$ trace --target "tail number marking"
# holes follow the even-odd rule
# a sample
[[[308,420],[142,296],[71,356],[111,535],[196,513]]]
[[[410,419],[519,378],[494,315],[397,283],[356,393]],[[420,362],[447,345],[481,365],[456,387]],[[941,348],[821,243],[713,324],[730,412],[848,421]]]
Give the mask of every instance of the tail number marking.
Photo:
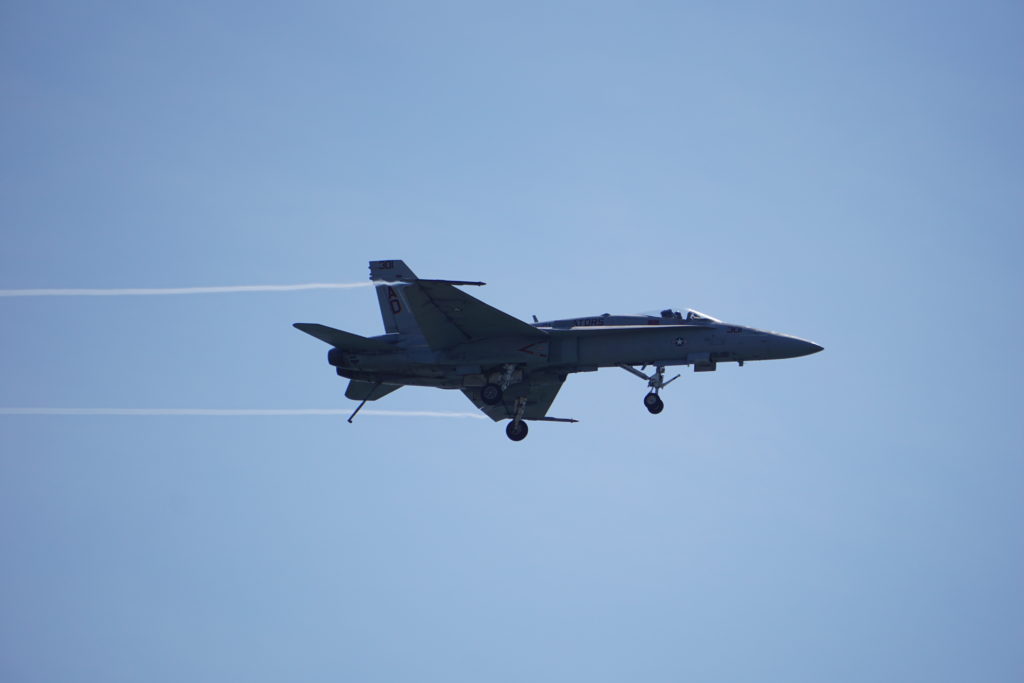
[[[393,287],[389,286],[387,288],[387,299],[392,313],[397,314],[401,313],[402,309],[402,304]]]

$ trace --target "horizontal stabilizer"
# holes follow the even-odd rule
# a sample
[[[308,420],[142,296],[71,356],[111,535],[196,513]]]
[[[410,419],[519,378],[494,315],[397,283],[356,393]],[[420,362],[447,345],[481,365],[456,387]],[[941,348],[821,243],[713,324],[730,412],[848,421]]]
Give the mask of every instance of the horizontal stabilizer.
[[[351,380],[346,390],[345,394],[348,399],[359,400],[375,401],[401,388],[404,385],[394,384],[384,384],[360,380]]]
[[[335,347],[351,351],[376,351],[387,350],[391,348],[387,343],[329,327],[321,324],[307,323],[293,323],[295,328]]]

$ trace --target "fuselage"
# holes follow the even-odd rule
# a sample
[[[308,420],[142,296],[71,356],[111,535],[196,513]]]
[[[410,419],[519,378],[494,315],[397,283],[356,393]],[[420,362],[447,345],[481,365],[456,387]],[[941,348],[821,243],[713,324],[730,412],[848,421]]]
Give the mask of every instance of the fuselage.
[[[327,359],[340,375],[350,379],[344,396],[360,403],[347,421],[351,422],[368,401],[375,401],[409,384],[459,390],[486,416],[494,421],[508,420],[506,435],[513,441],[521,441],[528,433],[527,421],[576,422],[571,418],[553,417],[547,413],[569,374],[616,366],[645,381],[648,389],[642,404],[653,415],[666,408],[660,392],[679,377],[666,378],[667,366],[691,365],[696,372],[714,371],[720,362],[744,362],[797,357],[823,350],[817,344],[791,336],[723,322],[693,310],[682,313],[668,309],[657,315],[601,315],[527,323],[464,292],[460,287],[484,285],[477,281],[421,279],[401,260],[376,260],[369,265],[386,334],[370,338],[318,323],[296,322],[294,328],[331,346]]]
[[[535,323],[534,327],[545,332],[546,337],[507,337],[458,345],[440,351],[432,350],[421,339],[399,334],[382,335],[373,339],[387,343],[390,349],[372,352],[350,352],[335,348],[329,354],[329,362],[345,377],[385,383],[417,385],[456,389],[481,386],[512,367],[519,374],[547,373],[563,376],[575,372],[593,371],[603,367],[644,365],[659,366],[693,365],[695,371],[714,371],[720,362],[744,362],[799,357],[820,351],[822,347],[812,342],[789,335],[728,323],[691,311],[685,315],[665,310],[660,316],[616,316],[608,314]]]

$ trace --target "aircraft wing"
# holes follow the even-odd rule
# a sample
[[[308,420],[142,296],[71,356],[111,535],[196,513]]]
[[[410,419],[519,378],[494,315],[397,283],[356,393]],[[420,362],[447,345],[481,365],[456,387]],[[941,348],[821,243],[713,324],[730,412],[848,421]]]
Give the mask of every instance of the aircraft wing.
[[[476,388],[463,388],[463,392],[478,408],[494,421],[513,418],[516,400],[524,395],[528,399],[523,417],[527,420],[543,419],[558,393],[564,381],[560,376],[543,373],[534,373],[525,381],[511,386],[504,393],[502,403],[495,405],[486,405],[480,398],[480,390]]]
[[[530,337],[540,339],[548,337],[547,333],[532,326],[473,297],[449,283],[436,281],[418,280],[401,286],[403,296],[430,347],[436,350],[478,340],[506,337]]]

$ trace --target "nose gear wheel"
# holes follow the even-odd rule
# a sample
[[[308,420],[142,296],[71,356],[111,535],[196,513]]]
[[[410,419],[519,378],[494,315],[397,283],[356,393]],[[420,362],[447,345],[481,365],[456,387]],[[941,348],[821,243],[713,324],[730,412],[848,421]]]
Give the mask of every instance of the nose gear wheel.
[[[659,395],[659,391],[680,377],[679,374],[666,381],[664,377],[665,371],[665,366],[656,366],[654,374],[646,375],[640,370],[628,365],[620,365],[620,367],[638,377],[647,381],[650,389],[649,393],[644,397],[644,405],[651,414],[656,414],[661,413],[664,409],[664,403]]]
[[[644,399],[644,405],[651,414],[657,414],[662,412],[664,408],[664,403],[657,393],[651,392],[646,395]]]

